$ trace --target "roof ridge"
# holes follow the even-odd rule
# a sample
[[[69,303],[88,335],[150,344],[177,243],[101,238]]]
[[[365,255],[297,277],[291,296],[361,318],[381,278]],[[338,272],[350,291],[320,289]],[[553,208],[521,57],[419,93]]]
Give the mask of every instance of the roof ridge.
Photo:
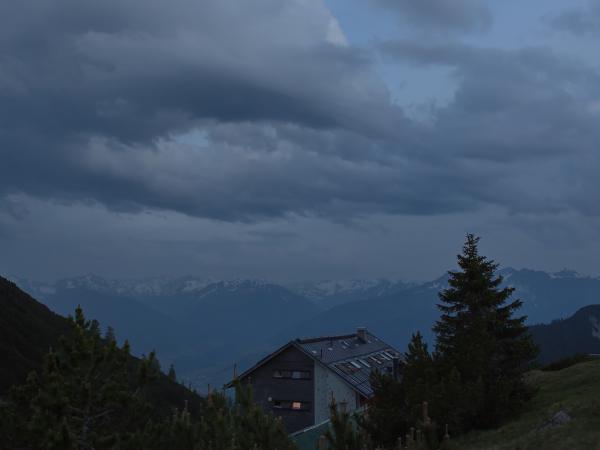
[[[315,337],[309,338],[297,338],[296,341],[298,343],[303,344],[316,342],[330,340],[346,339],[355,337],[358,336],[354,333],[355,334],[351,334],[332,336]]]

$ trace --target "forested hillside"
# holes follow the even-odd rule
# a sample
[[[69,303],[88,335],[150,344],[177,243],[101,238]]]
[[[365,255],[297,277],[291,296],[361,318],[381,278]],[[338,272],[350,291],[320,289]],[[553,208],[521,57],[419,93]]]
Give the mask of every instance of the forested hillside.
[[[0,358],[3,362],[0,366],[0,395],[5,392],[12,385],[23,380],[30,371],[39,368],[45,355],[52,346],[56,344],[60,335],[68,332],[69,328],[66,319],[54,313],[22,291],[12,282],[0,277],[0,329]]]
[[[51,348],[56,348],[62,335],[67,335],[72,331],[67,319],[54,313],[18,288],[14,283],[0,277],[0,310],[4,311],[0,317],[0,359],[4,362],[0,367],[0,397],[13,385],[24,382],[29,372],[41,369],[45,356]],[[170,380],[164,375],[160,375],[148,388],[149,398],[157,410],[168,415],[174,407],[180,408],[187,402],[191,411],[198,412],[200,397],[183,386]],[[131,357],[130,362],[131,370],[135,371],[139,363],[139,359]]]
[[[588,354],[600,354],[600,305],[590,305],[579,310],[573,315],[565,319],[554,321],[548,324],[532,326],[530,330],[535,341],[540,348],[539,359],[541,363],[547,363],[579,353]]]
[[[81,308],[77,307],[72,317],[64,318],[53,313],[17,288],[14,284],[0,277],[0,306],[2,310],[0,358],[9,364],[3,364],[0,394],[0,450],[59,449],[136,450],[140,449],[153,450],[191,449],[200,450],[251,450],[259,448],[265,450],[291,450],[295,448],[279,420],[263,412],[253,401],[249,388],[236,383],[236,395],[233,404],[221,392],[213,392],[204,399],[175,382],[176,374],[172,367],[167,377],[161,372],[160,363],[153,352],[141,359],[131,357],[128,341],[119,346],[111,331],[103,336],[97,321],[86,318]]]

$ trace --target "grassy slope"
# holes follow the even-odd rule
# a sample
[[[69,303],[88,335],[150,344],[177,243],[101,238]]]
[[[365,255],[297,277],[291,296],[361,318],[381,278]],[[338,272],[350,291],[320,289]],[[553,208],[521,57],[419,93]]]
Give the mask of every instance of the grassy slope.
[[[497,429],[488,431],[474,432],[454,441],[456,448],[463,450],[520,449],[571,450],[600,449],[600,359],[588,362],[581,363],[559,371],[551,372],[532,371],[528,377],[529,381],[539,389],[528,408],[521,416]],[[568,424],[545,429],[540,429],[559,410],[566,410],[572,419]]]

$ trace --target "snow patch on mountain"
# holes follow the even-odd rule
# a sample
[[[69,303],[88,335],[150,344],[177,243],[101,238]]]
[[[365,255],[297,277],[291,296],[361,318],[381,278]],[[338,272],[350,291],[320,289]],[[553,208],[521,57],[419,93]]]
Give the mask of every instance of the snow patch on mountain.
[[[589,277],[581,274],[573,270],[565,269],[562,270],[558,272],[552,273],[547,274],[552,278],[569,279],[580,279],[589,278]]]

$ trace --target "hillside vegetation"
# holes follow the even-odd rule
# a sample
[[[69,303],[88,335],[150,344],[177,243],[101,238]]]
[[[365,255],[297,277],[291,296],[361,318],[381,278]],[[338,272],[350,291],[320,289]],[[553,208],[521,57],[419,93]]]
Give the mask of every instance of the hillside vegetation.
[[[556,320],[549,324],[531,326],[530,331],[540,349],[539,362],[545,364],[564,358],[577,353],[594,354],[600,354],[600,305],[588,305],[579,310],[572,316],[562,320]]]
[[[454,441],[455,448],[463,450],[532,450],[536,449],[553,450],[593,450],[600,449],[600,358],[595,360],[581,363],[558,371],[532,371],[527,376],[528,382],[539,389],[530,404],[521,416],[497,429],[470,433]],[[566,412],[571,419],[562,425],[552,424],[552,418],[561,411]]]
[[[54,313],[30,296],[22,291],[12,282],[0,277],[0,344],[0,377],[0,399],[4,396],[11,386],[23,383],[30,371],[42,369],[45,356],[49,350],[58,346],[60,336],[69,334],[71,329],[67,319]],[[180,408],[187,401],[191,412],[197,413],[199,409],[200,397],[183,386],[170,380],[162,373],[157,379],[148,385],[148,394],[152,404],[162,415],[169,415],[174,407]],[[140,360],[132,357],[130,363],[133,371],[138,365]]]

